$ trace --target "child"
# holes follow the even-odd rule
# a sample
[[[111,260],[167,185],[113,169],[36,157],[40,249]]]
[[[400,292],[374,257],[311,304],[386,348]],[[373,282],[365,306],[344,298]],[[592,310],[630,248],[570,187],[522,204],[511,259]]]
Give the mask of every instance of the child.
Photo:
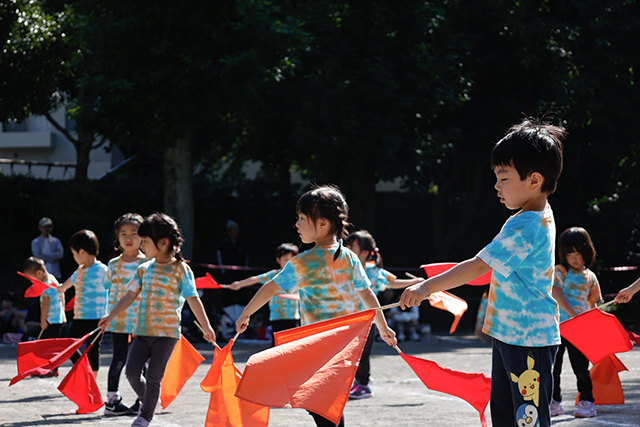
[[[108,267],[96,258],[99,252],[99,243],[97,237],[92,231],[84,229],[77,232],[71,236],[69,243],[74,259],[79,266],[72,276],[57,288],[58,292],[63,293],[73,286],[75,290],[74,317],[68,329],[67,336],[74,338],[79,338],[96,329],[100,318],[106,314],[107,306],[108,290],[102,285]],[[88,352],[88,358],[96,378],[99,368],[100,340],[97,340]],[[70,357],[74,363],[80,358],[77,352]],[[86,340],[86,345],[92,342],[94,334]]]
[[[294,328],[300,325],[300,314],[299,301],[291,299],[278,297],[278,295],[288,294],[282,290],[278,290],[274,297],[269,300],[269,307],[270,313],[269,318],[272,328],[272,333]],[[288,243],[282,243],[276,250],[276,261],[281,269],[275,269],[268,272],[231,283],[228,287],[233,290],[238,290],[244,287],[260,283],[267,283],[276,276],[289,260],[298,254],[299,249],[296,245]],[[275,345],[274,339],[272,334],[272,345]]]
[[[382,268],[382,258],[379,253],[375,240],[371,234],[365,230],[361,230],[349,234],[345,242],[345,246],[353,251],[357,256],[365,270],[367,276],[371,283],[371,289],[376,296],[388,288],[395,289],[401,289],[421,281],[421,279],[397,279],[396,276]],[[373,397],[370,381],[370,358],[375,336],[375,332],[371,331],[366,342],[355,377],[349,398],[352,399],[363,399]],[[413,333],[418,340],[420,338],[414,328]],[[358,310],[362,310],[365,308],[361,304]],[[398,341],[402,340],[399,333]]]
[[[29,257],[25,262],[23,266],[23,273],[42,282],[55,285],[54,287],[48,287],[41,295],[39,299],[40,309],[40,319],[41,339],[58,338],[60,334],[60,330],[63,324],[66,323],[66,317],[64,309],[65,305],[65,301],[64,294],[58,293],[56,289],[59,283],[53,275],[48,272],[44,261],[35,257]],[[55,377],[59,376],[58,367],[43,375],[45,377]]]
[[[110,312],[123,295],[127,293],[127,287],[137,268],[146,259],[140,251],[140,237],[137,231],[143,219],[139,214],[127,213],[116,220],[114,225],[116,236],[116,251],[122,253],[108,262],[108,269],[103,286],[109,290],[109,310]],[[133,333],[138,312],[138,301],[134,301],[128,309],[113,320],[104,330],[111,332],[113,348],[113,356],[108,375],[107,399],[104,414],[108,416],[126,415],[132,413],[137,414],[139,407],[139,400],[130,408],[124,405],[118,391],[121,372],[127,361],[130,334]]]
[[[303,243],[315,243],[315,247],[291,259],[274,278],[261,287],[246,307],[236,322],[237,332],[244,332],[249,324],[250,316],[271,299],[281,288],[288,292],[298,291],[300,295],[301,311],[301,323],[304,325],[352,313],[358,309],[358,296],[367,308],[380,307],[376,296],[370,288],[370,283],[361,263],[352,251],[343,247],[340,239],[346,234],[348,207],[340,190],[332,186],[320,186],[303,194],[298,201],[296,228]],[[392,346],[396,345],[395,333],[388,326],[382,312],[378,311],[375,317],[375,322],[383,340]],[[317,414],[310,412],[318,426],[335,426],[335,424]],[[344,425],[344,418],[340,419],[339,427]]]
[[[517,412],[526,408],[528,413],[535,414],[541,427],[551,426],[549,406],[552,388],[552,369],[557,348],[560,341],[557,304],[551,295],[554,265],[555,227],[553,213],[546,198],[555,191],[558,178],[562,169],[562,146],[560,141],[565,132],[561,128],[532,119],[527,119],[512,127],[492,151],[491,162],[496,179],[495,187],[501,202],[510,210],[520,210],[507,220],[499,234],[476,256],[457,265],[446,272],[406,289],[400,299],[401,307],[418,305],[431,293],[457,287],[493,269],[490,291],[483,332],[493,337],[493,348],[491,384],[491,413],[494,427],[519,425]],[[527,425],[537,425],[535,419]]]
[[[137,267],[132,279],[127,286],[128,291],[118,302],[108,315],[100,319],[99,326],[105,328],[117,316],[124,311],[140,296],[137,319],[133,335],[135,336],[126,365],[126,375],[132,387],[141,401],[139,415],[132,423],[132,427],[147,427],[152,420],[160,393],[160,384],[164,375],[166,365],[180,336],[181,309],[185,298],[203,329],[203,336],[207,341],[214,342],[215,336],[197,293],[193,272],[180,255],[180,247],[183,241],[177,224],[173,218],[161,213],[156,213],[144,219],[138,230],[138,235],[141,239],[141,248],[148,260]]]
[[[598,281],[595,275],[589,268],[595,260],[595,249],[589,234],[583,227],[573,227],[566,230],[560,235],[558,252],[560,264],[555,267],[554,283],[552,294],[560,306],[560,322],[564,321],[594,307],[601,298],[601,293]],[[563,413],[560,380],[564,351],[567,350],[573,371],[577,378],[577,386],[580,397],[578,408],[574,413],[574,417],[583,418],[596,417],[596,410],[594,405],[593,388],[589,370],[589,360],[574,346],[563,337],[556,356],[553,374],[554,378],[553,387],[553,397],[550,404],[550,412],[552,417]]]

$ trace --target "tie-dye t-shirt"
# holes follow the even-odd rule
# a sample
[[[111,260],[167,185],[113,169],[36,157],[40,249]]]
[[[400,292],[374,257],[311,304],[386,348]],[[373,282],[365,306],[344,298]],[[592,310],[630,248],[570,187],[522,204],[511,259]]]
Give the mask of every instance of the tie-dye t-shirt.
[[[391,273],[379,267],[373,262],[368,262],[365,267],[365,272],[367,276],[371,283],[371,289],[376,296],[378,293],[386,290],[390,282],[394,281],[398,278]],[[366,309],[366,308],[361,300],[360,302],[358,310],[359,311]]]
[[[596,300],[600,300],[600,295],[597,277],[592,271],[586,268],[582,271],[578,271],[572,268],[568,269],[562,265],[558,265],[555,269],[554,280],[554,286],[560,288],[569,303],[578,314],[589,310],[589,299]],[[570,319],[570,317],[560,306],[560,322]]]
[[[66,323],[66,316],[64,308],[65,306],[65,298],[64,294],[57,291],[55,287],[48,287],[40,297],[40,301],[41,307],[43,298],[45,295],[49,297],[49,307],[46,320],[50,324],[62,324]],[[53,275],[50,274],[45,283],[49,284],[58,285],[58,282]]]
[[[109,290],[108,311],[110,312],[122,297],[128,292],[127,285],[132,278],[138,266],[147,260],[144,258],[140,258],[132,262],[124,262],[121,255],[109,261],[108,266],[108,271],[105,277],[104,286]],[[121,313],[106,327],[106,331],[129,334],[133,333],[137,317],[139,302],[139,298],[137,298],[125,311]]]
[[[81,266],[75,271],[71,277],[72,283],[75,288],[74,319],[99,319],[107,314],[107,310],[108,290],[102,285],[107,271],[107,266],[97,260],[93,265],[86,269]]]
[[[269,319],[270,321],[283,320],[300,320],[300,301],[280,297],[277,295],[284,295],[288,293],[283,290],[280,290],[270,299],[269,304],[270,314]],[[279,269],[275,269],[257,276],[261,283],[266,283],[271,280],[281,271]]]
[[[301,323],[304,325],[349,314],[357,311],[359,304],[359,298],[356,291],[365,290],[371,285],[358,257],[350,250],[342,245],[339,257],[334,262],[333,258],[339,243],[327,246],[316,246],[309,250],[302,253],[291,259],[273,280],[276,284],[289,293],[298,291],[300,295]]]
[[[193,272],[187,264],[181,261],[176,261],[164,264],[152,259],[138,266],[132,279],[126,288],[139,294],[137,298],[139,302],[138,313],[134,335],[139,336],[170,337],[179,339],[181,335],[181,311],[186,298],[198,296]]]
[[[558,305],[551,295],[553,283],[555,240],[555,224],[552,210],[547,203],[543,212],[531,211],[521,212],[509,218],[498,235],[477,256],[487,263],[493,270],[483,332],[505,343],[520,346],[540,347],[560,344],[560,338],[558,322]]]

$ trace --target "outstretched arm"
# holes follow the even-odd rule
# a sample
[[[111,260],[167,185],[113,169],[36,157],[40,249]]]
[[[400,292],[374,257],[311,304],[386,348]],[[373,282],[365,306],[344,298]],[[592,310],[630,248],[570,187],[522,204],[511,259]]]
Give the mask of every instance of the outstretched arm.
[[[640,290],[640,278],[638,278],[633,284],[621,290],[617,295],[615,299],[616,303],[626,303],[630,301],[634,294]]]
[[[235,291],[245,287],[260,283],[260,281],[257,276],[253,276],[239,281],[232,282],[229,286],[230,289]]]
[[[397,279],[390,282],[389,282],[387,286],[392,289],[403,289],[409,286],[422,282],[425,279],[423,279],[419,277],[415,277],[417,278],[407,279]]]
[[[254,296],[244,309],[236,322],[236,331],[240,333],[244,332],[247,328],[249,324],[250,316],[260,309],[265,304],[281,289],[276,283],[271,280],[258,290]]]
[[[454,288],[469,282],[479,276],[491,270],[491,269],[483,260],[476,256],[463,262],[458,264],[449,270],[437,276],[433,277],[407,288],[403,293],[400,300],[400,305],[403,310],[407,307],[420,305],[423,300],[433,293],[438,291],[442,291]]]

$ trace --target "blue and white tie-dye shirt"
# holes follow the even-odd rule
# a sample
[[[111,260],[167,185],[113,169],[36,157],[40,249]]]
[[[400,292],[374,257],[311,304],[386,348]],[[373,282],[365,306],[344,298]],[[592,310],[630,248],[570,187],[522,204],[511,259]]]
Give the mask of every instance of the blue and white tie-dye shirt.
[[[368,262],[365,266],[365,272],[367,276],[371,283],[371,288],[374,294],[376,295],[380,292],[384,291],[388,288],[388,284],[393,281],[394,281],[398,278],[391,273],[376,265],[375,262]],[[361,300],[358,311],[361,311],[366,309],[364,304]]]
[[[586,267],[581,271],[570,268],[568,269],[562,265],[558,265],[555,269],[554,280],[554,286],[561,289],[568,302],[574,309],[579,314],[590,309],[589,300],[595,301],[601,298],[598,280],[595,274]],[[570,319],[570,317],[560,306],[560,322]]]
[[[281,297],[277,295],[284,295],[289,294],[281,289],[269,300],[270,317],[269,318],[270,321],[283,320],[300,320],[300,301]],[[274,278],[280,271],[279,269],[275,269],[257,276],[257,277],[263,285]]]
[[[477,256],[488,264],[493,270],[483,332],[505,343],[519,346],[538,347],[561,344],[558,321],[558,305],[551,295],[553,283],[555,240],[556,233],[553,213],[548,203],[543,211],[531,211],[521,212],[510,217],[503,226],[501,232]]]
[[[364,290],[370,286],[370,282],[360,261],[354,253],[342,245],[339,257],[334,261],[334,254],[338,248],[338,243],[326,246],[316,246],[309,250],[297,255],[291,259],[273,280],[279,286],[289,293],[298,291],[300,295],[301,313],[301,323],[304,325],[353,313],[358,309],[360,300],[356,291]]]
[[[104,287],[103,282],[108,269],[102,262],[98,261],[86,269],[81,266],[75,271],[71,277],[72,283],[75,289],[74,319],[99,319],[103,317],[107,314],[107,308],[108,290]]]
[[[40,297],[40,303],[42,306],[42,301],[45,294],[49,299],[49,306],[46,320],[50,325],[58,324],[62,324],[66,323],[66,315],[64,310],[65,304],[65,299],[64,294],[57,291],[55,287],[48,287]],[[49,274],[49,278],[44,283],[58,285],[57,281],[53,275]]]

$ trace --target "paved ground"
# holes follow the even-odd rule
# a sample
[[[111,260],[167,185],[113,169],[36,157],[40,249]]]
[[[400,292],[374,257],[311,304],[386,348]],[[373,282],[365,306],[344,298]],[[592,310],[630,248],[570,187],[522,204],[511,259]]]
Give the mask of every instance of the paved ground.
[[[374,398],[348,402],[345,411],[346,425],[352,427],[392,426],[397,427],[412,426],[479,426],[480,422],[476,411],[464,401],[444,394],[428,390],[395,351],[382,343],[376,343],[372,355],[372,367]],[[56,389],[62,377],[50,379],[30,378],[8,388],[8,383],[16,372],[15,361],[16,347],[0,344],[0,426],[13,427],[78,425],[92,427],[115,426],[129,427],[134,417],[103,417],[101,412],[83,415],[75,414],[76,406]],[[405,353],[432,360],[452,368],[469,372],[490,372],[491,349],[471,336],[457,335],[453,338],[433,336],[420,342],[401,343],[400,347]],[[640,426],[640,348],[618,355],[630,371],[620,373],[627,403],[623,405],[598,406],[598,418],[582,420],[566,415],[553,418],[553,425],[563,427]],[[156,413],[152,426],[159,427],[204,426],[209,396],[200,390],[199,383],[206,373],[212,359],[212,346],[204,343],[195,345],[206,359],[175,401],[164,411]],[[271,409],[270,427],[313,426],[312,418],[302,409]],[[565,360],[562,380],[565,399],[565,409],[571,413],[576,406],[569,404],[576,395],[575,378],[569,367],[569,360]],[[249,355],[267,347],[259,343],[244,343],[240,340],[234,347],[232,353],[237,364],[242,370]],[[99,375],[99,383],[104,390],[111,355],[110,345],[105,342]],[[120,386],[126,404],[134,403],[134,395],[124,377]],[[68,361],[61,369],[61,375],[66,375],[70,366]],[[487,409],[487,418],[490,424],[490,415]]]

